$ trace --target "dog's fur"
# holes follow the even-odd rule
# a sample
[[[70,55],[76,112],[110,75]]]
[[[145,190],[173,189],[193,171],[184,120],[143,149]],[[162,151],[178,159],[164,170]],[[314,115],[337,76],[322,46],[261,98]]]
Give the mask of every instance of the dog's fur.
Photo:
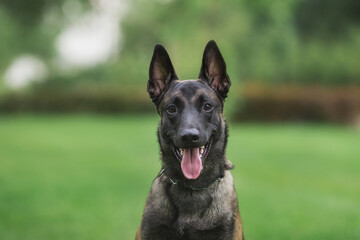
[[[167,52],[161,45],[156,45],[154,51],[149,71],[148,92],[157,109],[161,119],[158,129],[158,136],[161,152],[163,170],[154,180],[149,194],[146,203],[141,224],[136,235],[136,240],[177,240],[226,239],[243,240],[242,224],[238,208],[238,202],[230,170],[234,166],[226,159],[225,150],[228,136],[226,123],[222,114],[225,99],[231,84],[227,74],[225,62],[215,42],[210,40],[204,51],[201,70],[197,80],[179,81]],[[181,168],[181,161],[176,156],[176,148],[197,148],[211,142],[207,154],[203,160],[203,168],[199,176],[195,179],[187,179],[184,175]],[[188,142],[184,135],[190,131],[193,140]]]

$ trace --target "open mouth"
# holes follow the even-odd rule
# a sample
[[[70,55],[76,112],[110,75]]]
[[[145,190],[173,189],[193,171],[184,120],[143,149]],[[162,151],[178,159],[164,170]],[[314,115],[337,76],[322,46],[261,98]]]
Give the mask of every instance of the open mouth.
[[[207,157],[211,144],[211,138],[205,145],[198,148],[177,148],[175,145],[175,154],[181,163],[181,168],[184,175],[187,179],[197,179],[199,176],[203,167],[203,160]]]

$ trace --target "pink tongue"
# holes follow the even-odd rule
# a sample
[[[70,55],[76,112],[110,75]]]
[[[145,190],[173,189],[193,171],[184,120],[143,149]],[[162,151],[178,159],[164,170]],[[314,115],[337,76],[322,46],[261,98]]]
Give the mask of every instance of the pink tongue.
[[[184,153],[181,164],[182,171],[184,175],[187,179],[194,179],[198,178],[202,169],[202,163],[199,154],[199,148],[195,148],[193,149],[184,149]]]

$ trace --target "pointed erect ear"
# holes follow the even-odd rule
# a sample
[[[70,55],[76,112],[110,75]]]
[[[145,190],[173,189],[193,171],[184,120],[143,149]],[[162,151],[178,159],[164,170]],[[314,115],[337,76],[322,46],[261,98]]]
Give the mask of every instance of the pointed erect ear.
[[[227,75],[225,62],[215,41],[211,40],[206,46],[203,54],[202,65],[199,76],[199,78],[204,80],[208,82],[211,87],[217,92],[218,96],[224,100],[226,98],[231,84],[229,76]]]
[[[155,45],[154,51],[152,59],[150,65],[149,74],[149,78],[147,86],[147,90],[152,100],[157,105],[161,99],[161,98],[169,86],[172,81],[178,79],[168,54],[164,47],[160,45]]]

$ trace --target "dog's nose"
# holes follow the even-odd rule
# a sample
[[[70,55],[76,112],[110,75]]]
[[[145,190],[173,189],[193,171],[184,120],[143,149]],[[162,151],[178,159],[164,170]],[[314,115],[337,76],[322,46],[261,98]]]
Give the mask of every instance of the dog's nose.
[[[180,136],[181,143],[186,145],[199,142],[200,137],[200,133],[197,129],[193,128],[189,129],[186,129],[181,131]]]

